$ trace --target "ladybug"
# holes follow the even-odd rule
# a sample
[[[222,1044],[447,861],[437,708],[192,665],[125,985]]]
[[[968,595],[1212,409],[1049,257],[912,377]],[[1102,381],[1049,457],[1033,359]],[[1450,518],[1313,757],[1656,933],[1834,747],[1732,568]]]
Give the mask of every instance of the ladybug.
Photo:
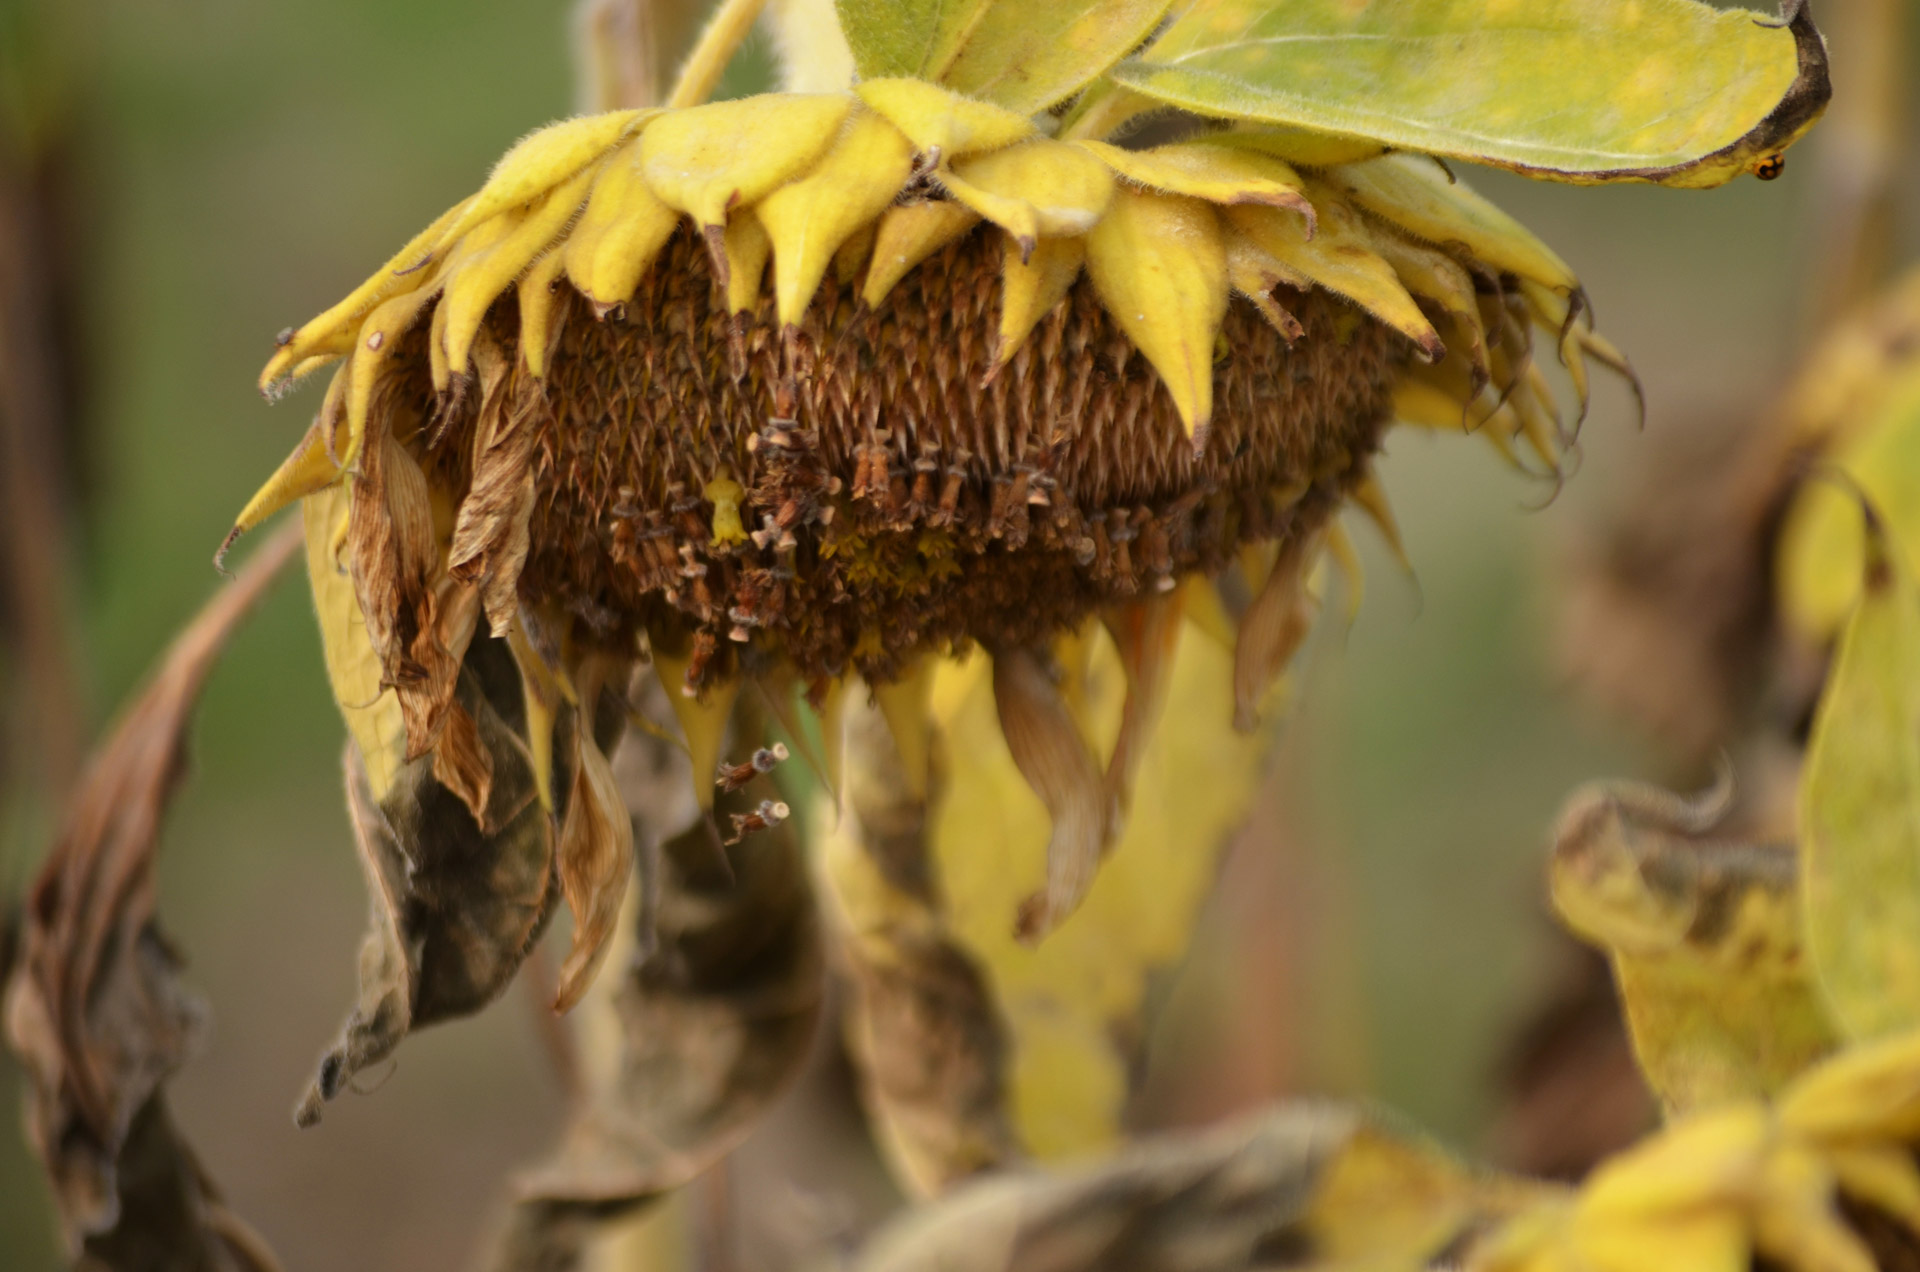
[[[1752,168],[1753,174],[1762,181],[1771,181],[1777,178],[1783,173],[1785,165],[1784,154],[1774,153],[1759,160]]]

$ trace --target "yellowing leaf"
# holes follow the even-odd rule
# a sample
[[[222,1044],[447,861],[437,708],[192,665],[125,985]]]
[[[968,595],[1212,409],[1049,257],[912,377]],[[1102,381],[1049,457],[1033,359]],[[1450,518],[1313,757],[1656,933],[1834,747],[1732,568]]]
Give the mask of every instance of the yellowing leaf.
[[[1113,69],[1114,79],[1142,94],[1204,115],[1275,123],[1514,169],[1537,177],[1585,183],[1632,180],[1687,186],[1718,185],[1789,146],[1817,119],[1829,95],[1825,48],[1802,2],[1788,0],[1788,25],[1777,26],[1746,9],[1717,10],[1694,0],[1524,0],[1383,0],[1361,5],[1342,0],[1198,0],[1146,53]]]
[[[1639,1066],[1669,1112],[1682,1112],[1740,1098],[1770,1097],[1837,1045],[1838,1038],[1811,977],[1802,945],[1795,855],[1790,846],[1739,843],[1710,837],[1725,807],[1710,796],[1693,802],[1649,786],[1598,782],[1574,795],[1560,818],[1551,866],[1552,900],[1563,922],[1609,954]]]
[[[840,21],[862,78],[909,77],[932,81],[1028,115],[1060,102],[1102,73],[1145,39],[1169,7],[1170,0],[875,0],[836,0]]]
[[[1920,592],[1906,562],[1877,526],[1870,526],[1863,596],[1846,629],[1818,711],[1799,796],[1808,946],[1818,978],[1837,1020],[1852,1038],[1868,1038],[1920,1023],[1920,809]]]

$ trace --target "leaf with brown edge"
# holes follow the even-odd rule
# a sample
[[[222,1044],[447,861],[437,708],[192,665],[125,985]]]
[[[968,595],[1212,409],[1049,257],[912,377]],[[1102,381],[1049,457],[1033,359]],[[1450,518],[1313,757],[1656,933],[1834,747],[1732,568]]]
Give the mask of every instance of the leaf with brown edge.
[[[19,951],[6,994],[6,1035],[29,1076],[27,1135],[47,1172],[70,1251],[83,1265],[263,1270],[275,1267],[264,1247],[228,1210],[167,1114],[161,1084],[185,1062],[204,1032],[205,1007],[175,979],[180,958],[157,924],[155,856],[166,807],[184,767],[184,731],[207,675],[232,632],[300,545],[301,528],[289,524],[270,538],[176,640],[155,675],[98,749],[69,805],[60,834],[36,877],[22,919]]]
[[[502,642],[475,641],[458,681],[455,702],[474,725],[478,745],[491,769],[485,818],[495,829],[483,832],[461,796],[435,777],[436,760],[417,759],[402,765],[384,799],[374,799],[360,755],[350,742],[346,758],[348,804],[370,900],[370,928],[360,951],[358,1000],[295,1111],[296,1122],[308,1126],[359,1071],[386,1058],[414,1029],[477,1012],[504,990],[547,923],[556,904],[553,821],[538,799],[530,757],[518,734],[525,711],[520,677]],[[556,754],[557,791],[571,788],[571,754]]]
[[[1521,5],[1482,0],[1396,0],[1356,5],[1343,0],[1198,0],[1145,52],[1113,69],[1114,80],[1160,103],[1215,117],[1268,122],[1423,153],[1511,168],[1533,177],[1580,183],[1639,181],[1694,187],[1719,185],[1786,149],[1812,125],[1830,97],[1825,46],[1804,0],[1785,0],[1778,24],[1741,8],[1718,9],[1695,0],[1531,0]]]
[[[496,1272],[577,1267],[595,1228],[689,1182],[735,1148],[800,1071],[818,1023],[824,1000],[824,961],[817,908],[800,839],[788,824],[749,836],[729,851],[731,869],[715,855],[706,817],[688,806],[695,820],[658,845],[655,895],[639,916],[640,929],[605,1005],[598,986],[579,1011],[607,1008],[617,1044],[608,1075],[590,1085],[553,1157],[515,1179],[512,1211],[485,1265]],[[655,790],[686,791],[684,761],[671,745],[633,731],[621,745],[621,793],[641,812],[636,822],[643,837],[659,836],[648,817],[663,805]],[[720,815],[744,811],[774,793],[769,782],[757,779],[717,798]],[[750,731],[742,729],[742,754],[751,754]],[[635,787],[635,768],[652,769]]]
[[[1681,1113],[1736,1099],[1770,1097],[1840,1042],[1813,978],[1803,938],[1797,854],[1791,844],[1747,843],[1719,831],[1732,788],[1691,799],[1630,782],[1601,782],[1584,787],[1569,799],[1556,830],[1550,875],[1555,910],[1574,934],[1606,951],[1614,974],[1638,1066],[1668,1112]]]
[[[1046,808],[1053,825],[1047,851],[1047,881],[1043,891],[1023,902],[1016,922],[1021,939],[1035,942],[1059,925],[1082,901],[1091,885],[1107,843],[1108,802],[1103,777],[1071,712],[1041,660],[1031,650],[1007,649],[993,655],[993,688],[1003,737],[1017,768]]]

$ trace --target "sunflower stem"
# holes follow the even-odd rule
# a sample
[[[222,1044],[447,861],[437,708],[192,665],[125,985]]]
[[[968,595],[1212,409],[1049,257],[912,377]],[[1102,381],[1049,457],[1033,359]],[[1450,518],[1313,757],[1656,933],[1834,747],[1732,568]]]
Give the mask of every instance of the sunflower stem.
[[[723,0],[691,51],[665,104],[670,108],[684,108],[704,103],[711,96],[725,68],[744,41],[765,6],[766,0]]]

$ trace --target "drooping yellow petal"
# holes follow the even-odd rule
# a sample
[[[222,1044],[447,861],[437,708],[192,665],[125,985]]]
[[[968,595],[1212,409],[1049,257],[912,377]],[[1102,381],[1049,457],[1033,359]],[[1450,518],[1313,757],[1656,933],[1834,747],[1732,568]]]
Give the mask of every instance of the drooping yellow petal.
[[[396,293],[413,290],[425,283],[426,275],[417,268],[423,258],[440,242],[448,227],[472,205],[473,195],[445,212],[398,251],[381,269],[339,302],[286,336],[284,342],[262,372],[258,384],[265,393],[290,369],[297,369],[323,348],[330,352],[347,352],[365,315],[375,306]]]
[[[932,723],[929,706],[935,659],[922,656],[899,681],[872,687],[873,700],[883,716],[901,759],[908,794],[916,800],[924,800],[928,795],[932,758]]]
[[[1578,288],[1578,280],[1569,266],[1519,222],[1421,155],[1392,154],[1368,161],[1329,169],[1324,178],[1367,211],[1435,243],[1459,243],[1486,265],[1566,294]]]
[[[659,112],[652,110],[626,110],[572,119],[537,130],[521,140],[497,162],[488,180],[439,239],[440,244],[452,244],[474,227],[511,208],[526,205],[580,172]]]
[[[941,200],[927,200],[896,206],[886,212],[880,222],[867,275],[862,288],[862,299],[869,308],[876,308],[901,278],[930,256],[960,238],[981,219],[977,213],[963,205]]]
[[[1318,233],[1308,240],[1299,217],[1273,208],[1245,205],[1224,209],[1230,227],[1246,242],[1272,258],[1277,269],[1298,275],[1361,306],[1376,318],[1406,335],[1430,361],[1446,352],[1438,333],[1400,282],[1393,268],[1375,252],[1352,210],[1338,200],[1315,193],[1320,215]]]
[[[695,800],[701,811],[712,813],[715,797],[715,777],[733,705],[739,689],[738,679],[710,685],[698,696],[689,694],[685,675],[691,659],[666,654],[656,647],[652,656],[655,673],[682,729],[691,763]]]
[[[1087,269],[1104,304],[1126,335],[1150,360],[1170,393],[1196,449],[1205,446],[1205,427],[1211,416],[1215,340],[1226,311],[1228,293],[1225,248],[1215,209],[1195,199],[1123,190],[1116,191],[1110,210],[1087,237]],[[1287,215],[1265,207],[1257,210],[1276,216]]]
[[[765,94],[670,112],[649,125],[638,142],[641,172],[653,192],[669,206],[687,214],[703,227],[725,224],[732,209],[749,206],[806,171],[829,149],[852,107],[852,99],[844,94]]]
[[[464,262],[450,275],[441,305],[446,312],[444,342],[446,361],[452,373],[466,375],[472,343],[488,309],[536,257],[551,246],[582,206],[596,169],[591,164],[556,187],[487,252]]]
[[[900,131],[877,115],[864,109],[855,111],[834,147],[809,175],[772,193],[755,209],[773,244],[779,319],[783,326],[798,324],[836,252],[855,232],[879,216],[906,182],[912,171],[912,145]]]
[[[625,302],[678,225],[681,217],[650,190],[640,170],[637,146],[629,144],[610,156],[595,180],[585,208],[564,249],[564,267],[569,280],[602,312]]]
[[[1315,220],[1315,210],[1305,193],[1300,176],[1284,161],[1256,151],[1201,142],[1165,145],[1146,150],[1129,150],[1103,142],[1087,141],[1076,143],[1090,151],[1126,180],[1167,193],[1184,195],[1219,204],[1258,203],[1291,210],[1304,218],[1310,236]]]
[[[1000,148],[1034,137],[1037,132],[1030,118],[993,104],[962,96],[933,83],[914,78],[892,77],[864,80],[855,90],[862,101],[901,131],[921,154],[947,160]]]
[[[1086,259],[1086,240],[1080,237],[1042,238],[1030,254],[1023,253],[1019,241],[1008,235],[1003,266],[1002,308],[994,360],[996,368],[1012,358],[1037,324],[1066,298]]]
[[[376,800],[385,799],[406,761],[406,725],[397,697],[387,689],[382,661],[373,646],[342,551],[351,499],[348,487],[342,483],[311,494],[302,501],[307,547],[307,564],[330,688],[366,768],[370,788]]]
[[[351,360],[342,373],[350,377],[346,396],[347,438],[338,458],[342,468],[350,468],[357,461],[366,433],[373,391],[384,364],[398,352],[402,336],[414,322],[422,306],[435,295],[432,289],[421,290],[393,297],[375,308],[362,323],[358,345]]]
[[[1115,181],[1107,165],[1079,146],[1041,138],[957,162],[941,172],[940,179],[952,196],[1020,239],[1027,249],[1042,236],[1086,234],[1106,211],[1113,196]]]
[[[554,809],[553,786],[553,737],[555,721],[563,699],[556,675],[533,645],[520,618],[516,616],[507,633],[508,644],[522,678],[526,719],[524,732],[537,793],[542,807],[550,812]]]
[[[1479,310],[1474,282],[1465,267],[1443,250],[1414,241],[1384,226],[1369,226],[1371,247],[1391,266],[1406,289],[1417,298],[1431,302],[1453,320],[1453,342],[1465,345],[1461,351],[1482,382],[1491,377],[1486,339]]]
[[[728,312],[736,315],[753,312],[758,306],[766,264],[771,252],[771,241],[755,213],[749,208],[731,217],[722,236],[722,248],[727,267]]]

